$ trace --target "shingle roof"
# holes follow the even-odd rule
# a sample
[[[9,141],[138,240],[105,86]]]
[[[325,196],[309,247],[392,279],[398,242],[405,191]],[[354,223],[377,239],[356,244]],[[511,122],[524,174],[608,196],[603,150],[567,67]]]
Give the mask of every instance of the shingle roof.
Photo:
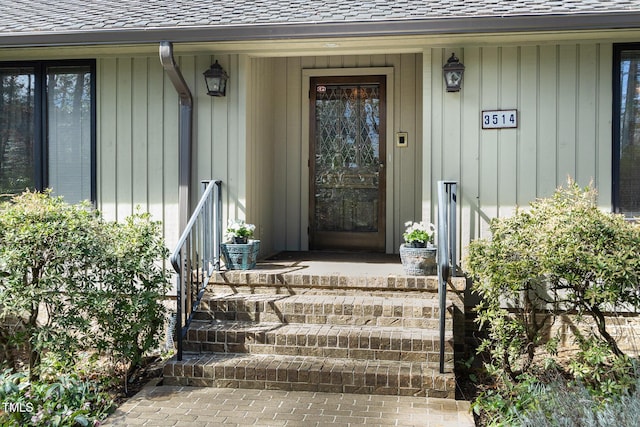
[[[402,0],[393,1],[373,0],[285,0],[279,1],[257,0],[29,0],[1,0],[0,5],[0,38],[8,36],[55,34],[74,34],[86,32],[143,31],[219,28],[253,27],[335,25],[371,23],[401,23],[405,21],[439,21],[484,18],[502,19],[529,17],[624,16],[629,13],[640,14],[640,0],[599,1],[591,0]]]
[[[372,0],[367,1],[349,0],[288,0],[280,1],[258,0],[233,1],[225,0],[61,0],[3,0],[0,4],[0,33],[15,32],[58,32],[84,30],[97,30],[166,28],[202,26],[235,25],[303,24],[425,19],[465,17],[503,17],[529,15],[566,15],[586,13],[606,13],[640,11],[640,1],[550,0],[400,0],[394,1]]]

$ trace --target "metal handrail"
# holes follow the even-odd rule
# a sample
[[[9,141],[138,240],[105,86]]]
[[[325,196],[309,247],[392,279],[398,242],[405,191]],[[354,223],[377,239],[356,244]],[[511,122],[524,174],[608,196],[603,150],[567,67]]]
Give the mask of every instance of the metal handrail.
[[[222,238],[222,215],[221,180],[207,180],[202,182],[202,196],[195,210],[187,224],[170,258],[170,262],[177,274],[176,282],[177,302],[176,324],[177,336],[177,359],[182,361],[183,339],[186,334],[194,313],[199,304],[212,273],[220,269],[220,246]]]
[[[456,212],[457,190],[457,183],[453,181],[438,181],[438,231],[437,235],[438,245],[437,258],[438,262],[437,266],[439,287],[438,289],[440,317],[439,315],[440,337],[440,373],[444,373],[445,322],[446,316],[446,285],[453,269],[454,275],[457,270],[456,259]]]

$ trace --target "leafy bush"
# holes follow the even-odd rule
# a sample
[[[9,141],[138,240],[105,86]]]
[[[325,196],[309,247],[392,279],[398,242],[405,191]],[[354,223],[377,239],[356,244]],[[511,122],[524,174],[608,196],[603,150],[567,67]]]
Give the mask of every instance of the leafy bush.
[[[521,414],[534,409],[538,404],[540,395],[544,392],[544,385],[533,375],[527,373],[519,376],[515,382],[507,378],[500,383],[501,388],[493,388],[481,393],[471,405],[472,410],[478,415],[484,415],[484,423],[489,426],[495,426],[516,425],[519,419]]]
[[[494,384],[486,388],[472,403],[472,408],[475,413],[483,418],[484,424],[489,426],[518,425],[590,425],[587,420],[599,418],[598,413],[609,405],[617,405],[628,396],[633,395],[640,396],[640,391],[636,389],[639,382],[637,363],[631,359],[616,356],[603,346],[579,352],[575,361],[570,362],[580,367],[583,371],[570,373],[555,367],[534,367],[528,372],[520,375],[513,380],[501,370],[492,371],[498,379]],[[547,417],[548,423],[524,422],[523,420],[532,419],[536,420]],[[552,424],[554,420],[570,420],[566,423]],[[579,401],[583,408],[572,408]],[[634,424],[608,424],[601,425],[636,425]]]
[[[539,346],[548,342],[552,354],[556,343],[545,339],[544,332],[559,313],[576,312],[578,320],[587,315],[592,318],[598,330],[590,338],[602,342],[615,356],[622,357],[623,353],[607,329],[605,313],[619,307],[636,308],[640,302],[638,287],[640,280],[640,228],[623,220],[621,216],[609,214],[597,209],[595,189],[588,187],[583,189],[571,181],[566,188],[560,188],[551,198],[534,201],[528,210],[518,210],[513,217],[495,219],[491,223],[492,240],[475,240],[471,243],[466,264],[469,272],[476,279],[473,288],[482,298],[476,309],[481,327],[487,326],[487,337],[480,346],[480,351],[488,350],[496,367],[504,371],[512,380],[529,369]]]
[[[0,425],[37,426],[41,425],[58,426],[93,426],[105,418],[113,409],[113,402],[107,394],[101,391],[99,385],[91,382],[82,381],[74,376],[62,376],[52,383],[33,381],[29,381],[25,373],[13,373],[9,370],[5,370],[0,376],[0,399],[3,411],[0,411]]]
[[[167,251],[163,244],[159,224],[151,221],[147,214],[136,214],[122,223],[105,222],[88,204],[70,205],[48,193],[27,192],[0,206],[0,322],[5,325],[9,319],[15,319],[20,327],[4,331],[6,346],[26,347],[30,355],[29,372],[31,380],[38,378],[43,354],[54,354],[61,364],[73,364],[80,350],[94,347],[134,367],[145,352],[157,347],[162,331],[165,313],[161,300],[168,289],[168,276],[163,266]],[[19,368],[9,360],[12,368]]]
[[[537,396],[536,405],[518,414],[512,424],[527,427],[543,427],[547,426],[564,427],[582,426],[587,427],[630,426],[637,425],[640,415],[640,379],[636,379],[632,392],[623,394],[618,398],[614,398],[604,402],[592,396],[589,390],[583,385],[579,383],[568,383],[561,381],[555,381],[545,386]]]
[[[125,361],[130,365],[130,372],[140,363],[144,354],[150,350],[158,348],[162,338],[166,311],[161,299],[168,290],[167,273],[160,262],[168,257],[168,251],[163,243],[160,223],[150,221],[150,214],[135,214],[121,223],[109,223],[103,230],[109,238],[109,252],[105,255],[99,268],[99,286],[95,288],[90,296],[91,307],[94,311],[95,320],[100,327],[95,337],[97,348],[110,352],[117,359]]]
[[[95,237],[101,234],[101,222],[97,213],[86,205],[72,206],[64,203],[62,199],[45,194],[27,192],[0,206],[0,270],[3,276],[0,282],[0,303],[3,323],[12,318],[21,323],[23,334],[13,337],[27,346],[30,355],[29,366],[32,377],[36,377],[42,354],[46,350],[68,355],[73,354],[82,342],[77,338],[90,328],[90,320],[82,308],[83,292],[92,286],[94,261],[103,251]]]
[[[628,396],[637,396],[637,362],[626,356],[607,329],[606,315],[620,309],[634,311],[640,303],[640,229],[619,216],[606,213],[597,208],[595,191],[592,187],[582,188],[570,181],[567,187],[558,189],[552,197],[534,201],[528,210],[518,210],[513,217],[496,219],[491,222],[492,239],[473,241],[465,265],[475,281],[473,288],[481,297],[481,303],[476,308],[477,320],[487,333],[477,351],[489,353],[490,361],[484,366],[495,381],[473,402],[474,413],[482,414],[486,425],[634,425],[617,422],[623,418],[609,414],[628,404]],[[572,315],[578,325],[570,330],[578,347],[574,356],[564,365],[557,357],[559,338],[550,335],[552,325],[559,315]],[[542,364],[536,359],[538,349],[544,344],[548,357]],[[594,327],[580,327],[585,319],[591,319]]]
[[[607,399],[613,396],[620,396],[630,391],[634,387],[637,369],[637,361],[625,355],[621,356],[613,354],[605,343],[592,337],[586,338],[579,335],[577,338],[580,350],[568,363],[568,372],[572,375],[573,379],[587,389],[596,398]]]

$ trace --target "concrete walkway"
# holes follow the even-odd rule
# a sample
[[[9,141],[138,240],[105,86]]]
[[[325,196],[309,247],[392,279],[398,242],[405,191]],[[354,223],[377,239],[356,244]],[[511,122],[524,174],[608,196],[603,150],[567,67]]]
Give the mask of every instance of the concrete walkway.
[[[106,420],[105,426],[192,426],[196,427],[219,426],[305,426],[369,426],[470,427],[475,426],[468,402],[422,397],[381,396],[290,391],[231,389],[148,385],[123,405]]]

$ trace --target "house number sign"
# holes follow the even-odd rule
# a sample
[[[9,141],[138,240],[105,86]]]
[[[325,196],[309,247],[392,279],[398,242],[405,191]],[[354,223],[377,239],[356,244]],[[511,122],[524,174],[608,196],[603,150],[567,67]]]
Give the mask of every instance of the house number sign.
[[[517,128],[517,110],[513,109],[514,110],[488,110],[482,111],[482,129],[487,129]]]

